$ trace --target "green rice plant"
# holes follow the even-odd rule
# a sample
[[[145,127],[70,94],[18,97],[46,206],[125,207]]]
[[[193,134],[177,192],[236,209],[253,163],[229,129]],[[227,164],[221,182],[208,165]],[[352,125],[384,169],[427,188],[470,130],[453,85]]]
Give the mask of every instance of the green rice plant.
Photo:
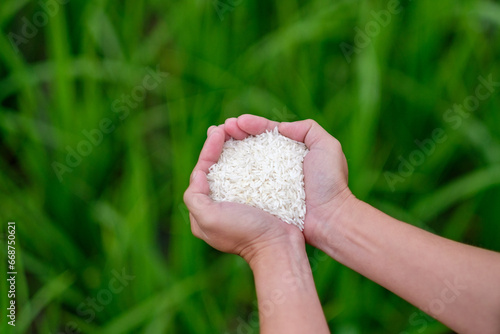
[[[449,238],[500,251],[497,203],[500,199],[500,87],[493,84],[491,94],[464,114],[453,112],[454,104],[466,105],[482,78],[500,82],[500,4],[496,1],[358,1],[354,0],[266,1],[79,1],[45,0],[41,2],[5,0],[0,3],[0,223],[2,230],[0,253],[6,254],[7,221],[16,221],[16,328],[8,325],[2,310],[0,329],[1,333],[69,333],[75,329],[85,333],[217,333],[259,332],[252,313],[257,308],[251,272],[245,262],[233,255],[221,254],[192,236],[182,196],[209,126],[246,112],[284,122],[312,117],[342,142],[350,168],[350,184],[356,196],[396,217]],[[331,330],[338,333],[450,333],[448,329],[384,289],[310,248],[309,252],[319,295]],[[5,256],[0,263],[1,310],[8,306]],[[426,150],[420,145],[438,128],[447,139]],[[405,160],[412,170],[398,171]],[[156,72],[157,86],[149,79]],[[117,287],[117,272],[124,281]]]

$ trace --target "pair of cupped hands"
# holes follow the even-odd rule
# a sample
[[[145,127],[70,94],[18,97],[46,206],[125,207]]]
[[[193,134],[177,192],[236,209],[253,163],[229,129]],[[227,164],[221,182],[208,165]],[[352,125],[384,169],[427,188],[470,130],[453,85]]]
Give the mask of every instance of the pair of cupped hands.
[[[258,260],[260,253],[267,249],[278,248],[287,243],[308,243],[317,247],[324,232],[322,228],[325,222],[349,209],[350,203],[354,197],[348,187],[348,172],[346,159],[339,142],[313,120],[280,123],[252,115],[243,115],[237,118],[229,118],[222,125],[210,127],[207,131],[207,138],[190,178],[190,184],[184,195],[184,200],[189,210],[192,233],[220,251],[241,255],[248,263]],[[247,205],[227,202],[214,202],[209,196],[209,185],[206,177],[210,167],[218,161],[225,141],[230,139],[241,140],[249,136],[272,130],[277,126],[281,134],[289,138],[305,144],[309,150],[303,163],[306,198],[306,211],[303,234],[296,226],[286,224],[274,216],[262,210]]]

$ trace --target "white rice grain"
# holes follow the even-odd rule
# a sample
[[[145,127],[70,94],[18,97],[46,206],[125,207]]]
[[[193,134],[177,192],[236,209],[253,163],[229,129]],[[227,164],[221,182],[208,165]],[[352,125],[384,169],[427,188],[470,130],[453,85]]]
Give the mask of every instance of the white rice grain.
[[[267,131],[260,135],[249,137],[243,140],[235,140],[231,139],[225,142],[223,150],[218,162],[210,167],[207,177],[210,187],[210,196],[214,201],[247,204],[261,209],[274,215],[289,224],[293,224],[303,230],[306,211],[303,168],[303,160],[308,151],[305,145],[281,135],[276,127],[273,131]]]

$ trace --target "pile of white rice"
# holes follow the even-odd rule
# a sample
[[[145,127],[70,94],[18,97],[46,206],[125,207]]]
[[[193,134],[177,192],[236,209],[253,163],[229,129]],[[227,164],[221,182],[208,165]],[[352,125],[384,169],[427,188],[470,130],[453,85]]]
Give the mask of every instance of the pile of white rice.
[[[235,140],[231,139],[225,142],[223,150],[218,162],[211,167],[207,176],[210,187],[210,195],[213,200],[246,204],[259,208],[276,216],[288,224],[296,225],[302,231],[304,227],[304,219],[306,211],[303,169],[303,160],[308,151],[305,145],[281,135],[277,128],[257,136],[252,136],[242,140]]]

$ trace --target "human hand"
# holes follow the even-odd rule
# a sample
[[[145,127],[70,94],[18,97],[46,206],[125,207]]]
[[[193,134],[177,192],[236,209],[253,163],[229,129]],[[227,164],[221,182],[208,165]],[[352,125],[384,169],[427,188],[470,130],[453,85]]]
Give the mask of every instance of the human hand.
[[[304,233],[307,243],[322,249],[320,242],[328,235],[335,236],[339,232],[330,230],[336,226],[335,222],[340,215],[349,210],[347,206],[354,206],[355,198],[348,186],[348,168],[346,159],[339,141],[322,128],[315,120],[305,120],[289,123],[280,123],[279,132],[283,135],[297,141],[305,143],[309,150],[304,160],[304,178],[306,197],[306,213],[304,227]]]
[[[242,139],[249,135],[258,135],[277,126],[281,134],[294,140],[305,143],[309,150],[304,160],[304,177],[306,197],[306,212],[304,228],[304,235],[308,243],[318,247],[321,239],[326,235],[336,235],[334,231],[326,231],[333,226],[327,223],[343,212],[354,197],[348,187],[348,172],[346,159],[339,142],[313,120],[307,120],[289,123],[278,123],[253,115],[243,115],[236,119],[229,119],[225,125],[226,133],[236,139]]]
[[[299,229],[294,226],[286,224],[274,216],[262,210],[247,205],[227,202],[214,202],[209,196],[209,186],[206,175],[210,167],[218,161],[225,141],[232,137],[236,139],[243,139],[251,134],[240,130],[236,123],[236,119],[227,119],[226,124],[218,127],[213,126],[208,129],[208,137],[200,154],[198,162],[192,173],[189,186],[184,194],[184,200],[190,212],[191,229],[195,236],[205,241],[213,247],[221,251],[240,255],[250,264],[258,259],[265,249],[267,255],[270,249],[278,249],[282,245],[287,245],[291,242],[304,244],[304,238]]]

